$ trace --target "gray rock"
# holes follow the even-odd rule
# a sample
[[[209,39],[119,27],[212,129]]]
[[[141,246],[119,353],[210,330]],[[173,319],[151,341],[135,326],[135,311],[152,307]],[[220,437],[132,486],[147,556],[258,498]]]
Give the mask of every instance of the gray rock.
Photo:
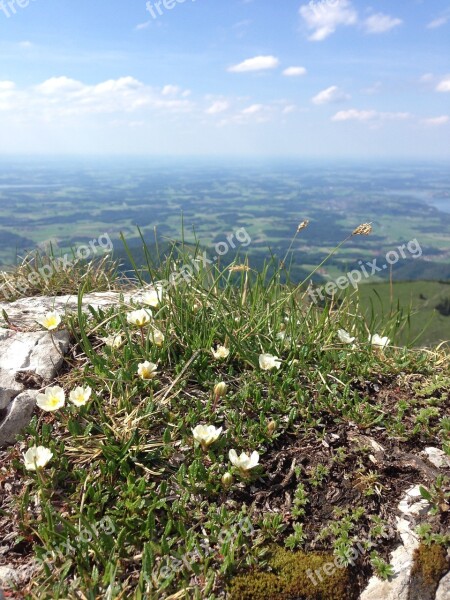
[[[71,313],[77,313],[78,299],[77,295],[64,295],[66,296],[50,297],[45,296],[21,298],[13,302],[0,302],[0,316],[4,310],[10,322],[22,329],[29,328],[27,329],[42,330],[41,326],[35,320],[49,311],[56,311],[62,314]],[[83,306],[85,309],[89,305],[96,309],[114,306],[120,303],[120,293],[109,291],[107,292],[98,292],[86,294],[83,298]],[[131,297],[129,294],[124,296],[124,302],[129,303]]]
[[[17,579],[16,572],[11,567],[7,566],[0,566],[0,585],[5,588],[10,587],[16,584]]]
[[[27,426],[31,419],[36,402],[37,390],[27,390],[15,397],[6,410],[6,414],[0,422],[0,448],[14,443],[18,434]]]
[[[29,359],[31,370],[46,380],[50,380],[54,378],[60,370],[65,354],[68,350],[69,346],[69,335],[67,331],[63,330],[56,332],[52,335],[46,332],[38,338],[37,342],[30,354]]]
[[[69,347],[69,335],[67,331],[59,331],[52,334],[46,331],[32,332],[22,332],[0,329],[0,411],[7,409],[13,399],[25,389],[24,385],[17,380],[17,376],[21,373],[34,373],[45,380],[50,381],[56,376],[62,364],[64,355]]]
[[[16,396],[24,389],[23,385],[16,381],[15,376],[16,375],[15,371],[11,370],[6,371],[0,369],[0,411],[6,408],[15,396]]]
[[[443,451],[437,448],[430,447],[425,448],[423,453],[428,460],[437,468],[450,468],[450,457]]]
[[[449,573],[441,579],[436,595],[435,600],[449,600],[450,596],[450,573]]]
[[[20,430],[28,424],[33,410],[35,394],[26,392],[26,385],[21,382],[27,380],[27,375],[41,379],[49,383],[56,377],[63,363],[63,358],[69,347],[69,333],[63,329],[51,333],[43,330],[36,320],[50,311],[56,311],[63,315],[78,312],[78,298],[76,294],[58,297],[38,297],[22,298],[12,303],[6,302],[0,303],[0,321],[4,320],[4,327],[0,329],[0,447],[13,442]],[[88,306],[105,309],[119,305],[123,300],[128,306],[132,298],[138,303],[140,297],[128,294],[123,296],[116,292],[87,293],[83,298],[83,311],[88,312]],[[8,316],[2,318],[3,312]]]
[[[45,379],[50,380],[56,375],[61,365],[64,353],[69,349],[69,337],[68,332],[63,330],[52,333],[46,331],[32,332],[20,332],[9,330],[0,330],[2,333],[7,332],[0,341],[0,378],[3,372],[9,375],[19,372],[31,371],[36,373]]]
[[[29,582],[37,568],[37,564],[34,560],[30,562],[17,567],[9,565],[0,566],[0,593],[2,588],[5,590],[18,586],[19,588]],[[1,600],[1,594],[0,599]]]
[[[403,543],[391,553],[390,562],[396,574],[389,581],[384,581],[375,576],[370,579],[366,588],[360,596],[360,600],[408,600],[410,577],[414,551],[419,547],[420,542],[414,530],[415,524],[415,516],[428,511],[430,506],[422,500],[417,501],[420,497],[418,484],[407,491],[398,506],[398,510],[402,513],[402,517],[397,517],[397,530]]]

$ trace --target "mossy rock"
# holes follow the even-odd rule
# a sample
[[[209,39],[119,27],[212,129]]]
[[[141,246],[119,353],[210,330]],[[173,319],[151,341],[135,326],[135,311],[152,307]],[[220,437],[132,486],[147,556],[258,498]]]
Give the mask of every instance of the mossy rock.
[[[411,582],[408,600],[434,600],[436,591],[438,587],[440,579],[447,573],[450,567],[445,548],[441,545],[437,544],[428,545],[422,544],[415,551],[413,559],[413,564],[411,572]]]
[[[229,600],[356,600],[359,595],[359,589],[355,578],[351,576],[349,569],[341,565],[333,554],[317,553],[291,552],[278,547],[273,552],[269,560],[270,571],[253,571],[248,574],[235,577],[230,584],[228,596]]]

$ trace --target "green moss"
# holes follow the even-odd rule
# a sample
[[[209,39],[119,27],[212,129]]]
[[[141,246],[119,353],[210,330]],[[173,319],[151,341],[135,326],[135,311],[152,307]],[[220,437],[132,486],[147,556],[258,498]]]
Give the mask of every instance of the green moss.
[[[228,596],[230,600],[353,600],[357,598],[359,593],[355,578],[351,578],[348,568],[336,568],[335,558],[332,554],[317,553],[291,552],[277,547],[269,560],[269,566],[272,572],[254,571],[248,574],[235,577],[231,582]]]
[[[434,593],[442,576],[449,570],[449,565],[445,548],[438,544],[433,544],[429,545],[421,544],[414,554],[414,560],[411,573],[411,576],[414,581],[416,586],[423,586],[427,588],[427,592]]]

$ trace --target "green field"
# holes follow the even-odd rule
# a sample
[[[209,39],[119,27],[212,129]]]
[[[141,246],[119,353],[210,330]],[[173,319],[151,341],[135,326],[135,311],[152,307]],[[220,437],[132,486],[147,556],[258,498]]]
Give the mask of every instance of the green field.
[[[450,298],[450,282],[420,281],[414,282],[394,282],[392,287],[386,283],[366,284],[359,286],[359,297],[363,313],[370,319],[373,317],[375,326],[380,325],[386,321],[388,316],[397,310],[398,305],[406,313],[411,312],[409,323],[396,343],[412,343],[423,346],[433,346],[441,342],[450,342],[450,315],[445,316],[438,311],[436,307]]]

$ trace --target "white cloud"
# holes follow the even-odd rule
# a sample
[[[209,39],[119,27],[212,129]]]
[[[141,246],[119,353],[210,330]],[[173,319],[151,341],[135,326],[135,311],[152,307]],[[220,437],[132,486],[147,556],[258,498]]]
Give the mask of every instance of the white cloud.
[[[320,2],[314,1],[301,6],[299,11],[308,29],[312,31],[308,39],[312,41],[322,41],[335,32],[339,26],[344,26],[355,25],[358,20],[358,16],[349,0],[323,0]]]
[[[238,73],[249,72],[272,69],[277,67],[279,65],[279,61],[276,57],[272,56],[257,56],[252,58],[244,60],[244,61],[236,65],[229,67],[228,70],[229,72]]]
[[[16,87],[15,83],[11,81],[6,80],[4,81],[0,81],[0,93],[5,92],[10,92],[16,88]]]
[[[431,21],[431,22],[427,24],[427,28],[429,29],[433,29],[438,28],[448,23],[450,19],[450,15],[445,15]]]
[[[293,111],[294,113],[297,107],[296,106],[296,105],[287,105],[283,110],[283,114],[291,114]]]
[[[422,83],[427,83],[433,81],[434,77],[432,73],[424,73],[426,74],[422,75],[419,81]]]
[[[6,81],[0,81],[0,112],[3,111],[13,110],[15,105],[17,106],[16,100],[17,100],[16,86],[14,82],[5,80]]]
[[[386,15],[382,13],[377,13],[367,18],[364,22],[364,26],[367,33],[372,34],[377,34],[386,32],[402,24],[404,22],[400,19]]]
[[[25,40],[26,41],[21,41],[19,44],[20,47],[25,49],[29,49],[33,47],[34,45],[31,41]]]
[[[254,104],[250,106],[241,111],[243,115],[253,115],[259,113],[265,109],[264,105],[260,104]]]
[[[176,95],[181,91],[178,86],[168,84],[170,85],[165,85],[162,90],[163,97],[164,96]]]
[[[350,99],[350,96],[342,91],[336,86],[332,86],[320,92],[312,98],[312,102],[317,105],[327,104],[341,102]]]
[[[436,88],[436,91],[441,92],[450,92],[450,76],[448,76],[441,81],[440,81]]]
[[[124,77],[114,80],[108,80],[91,85],[63,76],[51,78],[35,86],[18,90],[13,82],[0,82],[0,111],[10,110],[12,105],[23,117],[36,118],[41,118],[49,120],[60,117],[120,113],[132,113],[140,110],[167,111],[171,113],[176,112],[186,112],[192,110],[192,103],[184,98],[176,98],[166,95],[161,91],[150,87],[132,77]],[[8,102],[5,101],[8,94]]]
[[[82,90],[84,86],[81,82],[69,78],[64,76],[58,77],[52,77],[36,87],[36,90],[40,93],[47,95],[53,95],[57,93],[69,93],[78,92]]]
[[[289,77],[294,77],[306,75],[307,71],[306,68],[302,67],[288,67],[283,71],[283,75]]]
[[[220,114],[220,113],[224,112],[230,108],[230,106],[229,102],[225,101],[215,101],[206,111],[206,113],[210,115]]]
[[[373,110],[363,110],[351,109],[344,111],[339,111],[332,117],[332,121],[340,122],[353,120],[363,122],[391,120],[405,120],[411,118],[412,114],[404,112],[380,112]]]
[[[267,123],[273,117],[280,114],[280,107],[275,105],[267,105],[254,103],[242,109],[233,114],[228,115],[219,122],[219,126],[236,125],[258,124]]]
[[[450,117],[446,115],[443,115],[443,116],[431,118],[423,119],[422,122],[423,123],[427,125],[434,126],[439,126],[447,124],[450,122]]]

